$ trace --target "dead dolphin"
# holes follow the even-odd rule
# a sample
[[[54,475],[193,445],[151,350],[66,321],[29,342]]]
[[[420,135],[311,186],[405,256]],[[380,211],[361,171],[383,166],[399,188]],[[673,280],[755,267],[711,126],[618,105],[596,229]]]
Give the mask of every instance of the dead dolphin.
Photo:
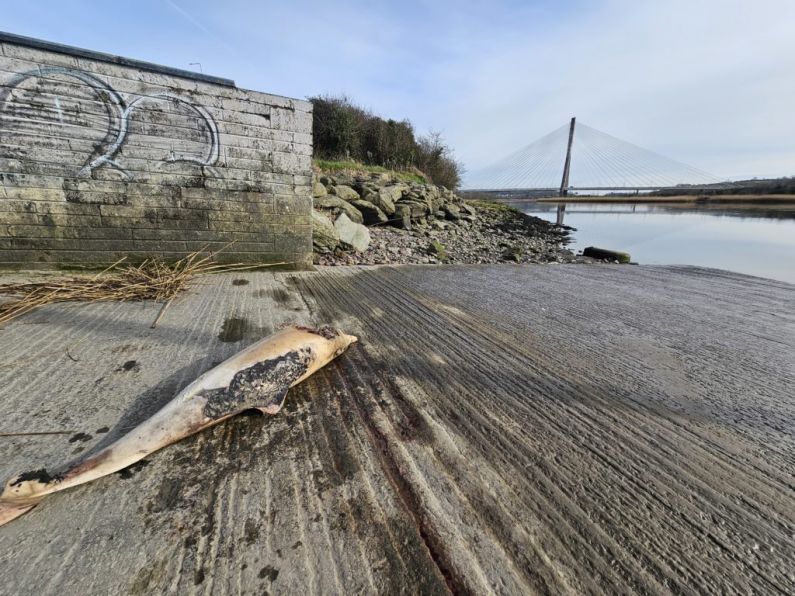
[[[282,407],[287,391],[344,352],[357,338],[329,327],[314,329],[303,327],[289,327],[252,345],[200,376],[153,416],[102,450],[57,472],[50,473],[45,469],[19,474],[8,481],[0,497],[0,526],[34,508],[45,495],[82,484],[123,469],[166,446],[220,422],[245,410],[256,409],[268,414],[277,414]]]

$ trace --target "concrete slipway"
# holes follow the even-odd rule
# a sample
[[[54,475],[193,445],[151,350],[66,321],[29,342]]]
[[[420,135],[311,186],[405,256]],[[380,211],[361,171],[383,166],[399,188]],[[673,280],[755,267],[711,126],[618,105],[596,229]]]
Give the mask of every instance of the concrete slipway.
[[[360,344],[290,393],[286,410],[276,417],[242,416],[161,451],[134,468],[46,499],[38,508],[0,529],[0,590],[3,594],[442,593],[447,590],[477,593],[792,593],[795,589],[795,364],[795,286],[706,269],[594,266],[494,266],[337,268],[311,273],[242,273],[207,278],[174,304],[156,330],[149,329],[158,305],[129,303],[55,305],[16,321],[0,332],[0,432],[68,430],[74,434],[0,439],[0,474],[55,465],[104,444],[144,418],[204,370],[285,322],[332,323],[361,336]]]

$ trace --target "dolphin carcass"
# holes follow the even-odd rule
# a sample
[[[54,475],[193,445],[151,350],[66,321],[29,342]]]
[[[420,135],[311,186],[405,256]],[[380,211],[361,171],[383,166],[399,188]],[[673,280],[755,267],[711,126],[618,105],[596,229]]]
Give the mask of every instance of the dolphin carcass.
[[[314,329],[303,327],[289,327],[250,346],[202,375],[184,389],[172,400],[150,418],[102,450],[58,471],[40,470],[19,474],[8,481],[0,497],[0,526],[34,508],[46,495],[92,481],[125,468],[158,450],[246,410],[256,409],[272,415],[280,411],[288,389],[302,381],[346,350],[357,338],[329,327]]]

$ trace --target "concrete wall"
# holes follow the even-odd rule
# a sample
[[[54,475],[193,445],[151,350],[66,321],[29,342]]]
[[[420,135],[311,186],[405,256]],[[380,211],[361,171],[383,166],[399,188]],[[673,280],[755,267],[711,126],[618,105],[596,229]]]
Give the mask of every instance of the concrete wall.
[[[104,264],[126,255],[134,260],[156,255],[172,259],[206,246],[215,249],[234,241],[222,254],[222,259],[264,262],[286,261],[305,264],[311,261],[311,103],[236,88],[230,81],[0,33],[0,267],[26,267],[49,264]]]

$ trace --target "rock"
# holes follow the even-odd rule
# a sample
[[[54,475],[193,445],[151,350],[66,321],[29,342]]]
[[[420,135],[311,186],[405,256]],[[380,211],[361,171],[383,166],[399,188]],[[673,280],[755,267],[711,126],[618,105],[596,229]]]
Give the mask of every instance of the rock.
[[[326,188],[322,183],[315,181],[313,184],[312,189],[313,197],[316,198],[325,196],[329,193]]]
[[[362,200],[355,200],[351,203],[362,213],[365,225],[370,225],[387,222],[389,219],[380,208],[368,201]]]
[[[419,218],[425,216],[428,212],[428,208],[426,204],[418,201],[412,200],[407,200],[403,199],[399,204],[406,205],[410,208],[411,212],[411,217],[414,219]]]
[[[387,183],[391,180],[391,176],[387,173],[370,172],[369,176],[370,180],[379,183]]]
[[[357,252],[365,252],[369,246],[370,242],[370,234],[368,229],[362,224],[353,222],[344,212],[337,219],[333,226],[337,232],[339,240],[343,246],[351,248]]]
[[[312,214],[312,237],[314,251],[320,253],[331,253],[338,247],[340,240],[340,236],[334,225],[329,218],[313,209]]]
[[[343,212],[355,223],[363,223],[363,217],[361,212],[352,204],[338,197],[329,195],[317,198],[313,201],[316,208],[333,210],[336,212]]]
[[[361,196],[354,189],[349,186],[340,184],[331,188],[331,192],[337,196],[342,199],[350,202],[358,200]]]
[[[391,222],[393,226],[406,230],[412,230],[411,219],[411,207],[405,204],[397,204],[395,207],[395,212]]]
[[[508,260],[516,262],[520,262],[523,252],[521,248],[516,246],[509,246],[504,249],[501,256],[503,260]]]
[[[461,213],[459,209],[456,205],[450,204],[445,204],[443,209],[448,219],[453,220],[457,220],[461,218]]]
[[[403,184],[395,184],[384,187],[379,192],[384,195],[390,201],[393,203],[399,201],[403,194],[407,190],[407,186]]]
[[[387,189],[382,189],[376,193],[377,192],[370,192],[367,196],[367,200],[369,201],[379,208],[388,215],[391,215],[395,213],[395,205],[392,197],[394,193],[389,193]]]
[[[631,257],[629,253],[598,248],[593,246],[583,249],[583,256],[589,257],[602,260],[614,260],[620,263],[625,264],[631,262]]]
[[[432,256],[441,261],[446,260],[447,256],[445,246],[437,240],[432,240],[429,245],[427,249],[427,253]]]
[[[330,219],[339,239],[334,250],[315,255],[315,262],[324,265],[396,263],[470,263],[543,262],[552,263],[571,260],[575,258],[565,247],[567,236],[564,231],[547,222],[508,211],[487,212],[463,199],[444,187],[423,183],[406,183],[390,174],[353,173],[338,172],[333,175],[316,177],[331,193],[323,195],[323,190],[313,183],[314,207]],[[326,252],[334,243],[334,235],[328,239],[318,238],[316,243]],[[318,237],[328,227],[318,225]],[[367,224],[375,227],[365,228],[354,224]],[[593,260],[581,257],[582,263]]]

